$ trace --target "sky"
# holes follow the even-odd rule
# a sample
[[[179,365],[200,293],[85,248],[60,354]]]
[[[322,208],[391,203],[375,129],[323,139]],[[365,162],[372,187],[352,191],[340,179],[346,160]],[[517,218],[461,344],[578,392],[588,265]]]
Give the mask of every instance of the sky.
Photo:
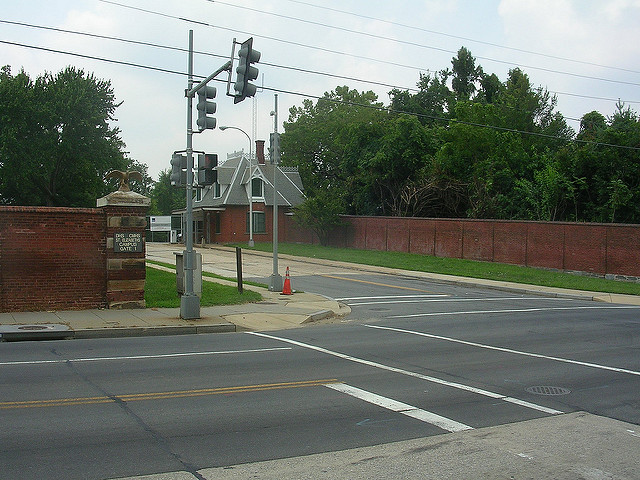
[[[535,85],[557,95],[559,111],[566,117],[569,125],[578,131],[581,116],[595,110],[608,117],[614,113],[619,99],[636,112],[640,112],[640,0],[223,0],[37,0],[25,1],[0,0],[0,66],[9,65],[14,75],[22,69],[33,79],[45,72],[56,73],[71,65],[111,82],[119,106],[114,114],[129,156],[148,167],[148,173],[156,180],[160,171],[169,168],[172,151],[186,149],[187,102],[186,98],[189,30],[194,30],[194,74],[204,79],[230,59],[234,38],[240,43],[252,36],[254,49],[261,51],[257,95],[237,104],[227,95],[226,72],[209,84],[217,87],[217,124],[243,129],[251,139],[268,140],[275,126],[275,94],[278,98],[278,129],[281,133],[292,106],[300,106],[305,98],[315,99],[343,84],[361,91],[374,90],[380,101],[388,105],[391,88],[414,89],[421,73],[432,73],[451,67],[451,60],[462,45],[468,48],[486,73],[494,73],[504,82],[510,69],[520,67]],[[218,154],[221,160],[234,151],[249,151],[249,139],[238,130],[218,128],[194,135],[193,149]],[[103,37],[73,34],[35,26],[93,34]]]

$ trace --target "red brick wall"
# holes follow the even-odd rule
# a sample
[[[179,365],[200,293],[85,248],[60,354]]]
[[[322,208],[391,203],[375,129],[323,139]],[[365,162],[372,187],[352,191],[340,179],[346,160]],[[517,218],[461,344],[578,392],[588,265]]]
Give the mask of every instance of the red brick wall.
[[[395,251],[486,261],[555,269],[640,277],[640,225],[478,220],[343,216],[346,225],[335,230],[331,236],[330,245],[340,247]],[[311,235],[295,225],[292,218],[288,216],[284,230],[287,234],[279,236],[282,242],[318,243],[316,238],[308,239]],[[295,235],[288,235],[295,229]]]
[[[105,214],[99,209],[52,208],[44,207],[0,207],[0,311],[30,311],[105,307],[106,274],[105,269]]]

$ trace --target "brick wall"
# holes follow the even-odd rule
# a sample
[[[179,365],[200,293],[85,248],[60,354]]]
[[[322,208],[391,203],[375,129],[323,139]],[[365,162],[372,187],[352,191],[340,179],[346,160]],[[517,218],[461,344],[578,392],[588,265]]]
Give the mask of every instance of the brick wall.
[[[447,219],[344,216],[345,226],[335,229],[331,236],[330,245],[338,247],[407,252],[445,257],[449,257],[592,273],[603,275],[607,274],[640,277],[640,225],[572,223]],[[282,242],[319,243],[317,237],[295,225],[295,221],[289,216],[280,238]]]
[[[98,308],[106,306],[105,295],[105,226],[104,213],[99,209],[53,208],[44,207],[0,207],[0,311],[27,311]]]
[[[118,191],[97,200],[100,209],[0,206],[0,312],[59,310],[75,310],[95,308],[125,308],[144,307],[145,261],[144,232],[149,199],[136,193]],[[136,243],[140,251],[114,251],[114,236],[117,232],[142,241]],[[121,241],[117,250],[123,250]]]

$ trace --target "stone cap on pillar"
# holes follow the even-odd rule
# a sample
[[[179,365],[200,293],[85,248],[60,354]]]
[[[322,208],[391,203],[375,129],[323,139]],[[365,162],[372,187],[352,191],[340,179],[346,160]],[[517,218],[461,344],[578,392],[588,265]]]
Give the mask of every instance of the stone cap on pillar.
[[[118,190],[96,200],[97,207],[113,206],[136,207],[150,207],[150,198],[135,192]]]

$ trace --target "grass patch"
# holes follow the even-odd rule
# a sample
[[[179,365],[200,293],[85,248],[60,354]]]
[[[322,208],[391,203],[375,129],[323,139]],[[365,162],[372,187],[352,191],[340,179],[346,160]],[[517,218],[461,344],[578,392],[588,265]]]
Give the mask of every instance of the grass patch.
[[[453,258],[446,258],[400,252],[390,252],[329,247],[315,245],[285,243],[278,243],[278,253],[304,257],[325,259],[400,269],[502,281],[534,285],[599,292],[640,295],[640,283],[625,282],[565,273],[537,268]],[[267,252],[272,251],[272,243],[256,243],[253,249]],[[246,249],[252,249],[245,244],[232,244]]]
[[[212,273],[203,271],[202,273],[203,277],[215,278],[232,282],[237,282],[236,278],[227,277]],[[151,260],[146,260],[146,263],[157,265],[169,268],[175,270],[176,266],[172,264]],[[268,288],[268,285],[259,282],[249,281],[243,280],[243,285],[249,285],[264,288]]]
[[[177,293],[176,284],[176,274],[156,269],[148,266],[146,270],[145,295],[145,300],[147,308],[167,307],[180,307],[180,298]],[[263,298],[259,293],[248,290],[244,290],[241,295],[235,287],[223,285],[213,282],[202,281],[202,289],[201,306],[209,306],[239,304],[259,301]]]

